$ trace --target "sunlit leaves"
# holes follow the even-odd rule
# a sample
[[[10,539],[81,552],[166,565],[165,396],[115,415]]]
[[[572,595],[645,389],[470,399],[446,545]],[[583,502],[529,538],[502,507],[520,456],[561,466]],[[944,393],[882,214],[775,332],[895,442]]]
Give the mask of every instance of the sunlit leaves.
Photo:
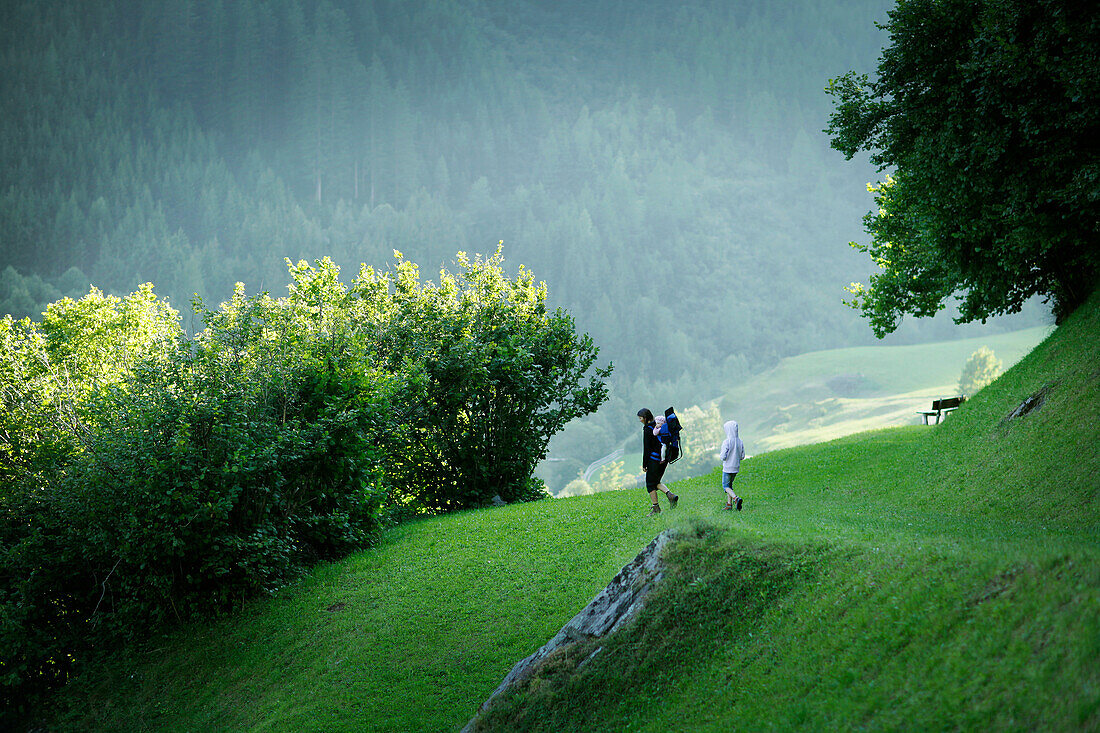
[[[363,267],[349,286],[331,259],[287,264],[291,280],[286,296],[249,295],[242,283],[216,310],[193,301],[206,327],[189,339],[179,327],[177,315],[146,286],[122,299],[94,291],[77,301],[66,299],[50,306],[42,324],[0,319],[0,581],[0,703],[34,686],[57,683],[91,641],[112,642],[137,630],[229,608],[254,594],[273,591],[317,559],[336,558],[368,543],[388,517],[485,505],[498,495],[508,502],[545,496],[544,486],[531,475],[554,431],[604,402],[609,369],[591,369],[597,350],[588,336],[577,337],[571,316],[545,308],[546,290],[524,267],[510,279],[499,248],[491,258],[458,254],[459,272],[441,272],[438,285],[421,279],[417,266],[399,255],[392,274]]]
[[[854,285],[852,305],[862,310],[878,336],[894,331],[903,314],[932,315],[951,294],[961,293],[960,323],[1017,311],[1032,294],[1053,299],[1057,316],[1065,316],[1094,289],[1100,270],[1100,199],[1087,181],[1096,182],[1100,161],[1094,141],[1100,122],[1100,88],[1095,71],[1100,60],[1100,16],[1086,8],[1058,2],[899,0],[887,26],[893,44],[882,52],[875,81],[852,73],[831,81],[826,91],[835,99],[829,127],[833,146],[850,158],[862,149],[894,177],[873,191],[879,211],[864,218],[872,243],[863,248],[880,269],[867,286]]]
[[[550,437],[571,419],[594,411],[606,398],[605,380],[611,368],[590,370],[598,353],[590,338],[577,336],[572,318],[562,311],[549,312],[545,305],[547,288],[522,267],[514,279],[505,275],[500,247],[491,257],[470,257],[461,251],[457,256],[458,272],[441,272],[438,284],[421,280],[416,266],[404,260],[399,253],[393,296],[391,329],[398,329],[405,345],[402,368],[410,394],[404,401],[408,417],[400,428],[407,435],[405,452],[393,460],[400,477],[394,491],[410,493],[427,508],[434,511],[486,504],[497,494],[507,501],[524,498],[535,464],[544,457]]]

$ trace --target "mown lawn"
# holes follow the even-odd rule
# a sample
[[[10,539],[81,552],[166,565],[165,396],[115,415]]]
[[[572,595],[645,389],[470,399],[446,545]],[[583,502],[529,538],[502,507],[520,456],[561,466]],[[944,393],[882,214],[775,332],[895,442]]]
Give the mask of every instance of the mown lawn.
[[[672,582],[657,596],[622,645],[637,647],[624,657],[598,656],[578,674],[551,675],[491,720],[493,730],[695,730],[881,728],[1080,729],[1100,724],[1100,556],[1093,529],[1028,517],[999,518],[927,501],[924,488],[938,467],[915,471],[934,428],[908,428],[855,436],[830,444],[762,455],[747,462],[740,490],[747,500],[742,514],[720,514],[716,475],[677,485],[684,498],[676,522],[694,547]],[[777,592],[774,573],[752,568],[728,574],[744,555],[769,557],[788,572]],[[647,683],[620,689],[615,684],[624,676]],[[665,636],[691,639],[688,644],[669,642]],[[613,696],[590,694],[592,690],[614,690]]]

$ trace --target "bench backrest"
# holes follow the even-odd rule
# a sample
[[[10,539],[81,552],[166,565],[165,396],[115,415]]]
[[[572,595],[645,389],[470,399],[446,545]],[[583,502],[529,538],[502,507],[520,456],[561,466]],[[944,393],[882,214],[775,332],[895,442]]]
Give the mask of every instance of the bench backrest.
[[[932,406],[932,410],[941,410],[959,407],[965,398],[961,396],[934,400]]]

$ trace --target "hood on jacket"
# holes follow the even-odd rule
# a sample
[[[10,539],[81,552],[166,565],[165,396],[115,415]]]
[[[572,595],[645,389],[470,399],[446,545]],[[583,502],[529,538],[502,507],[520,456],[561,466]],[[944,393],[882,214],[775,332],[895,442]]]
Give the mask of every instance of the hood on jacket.
[[[738,422],[731,420],[723,424],[726,437],[736,444],[738,437]]]

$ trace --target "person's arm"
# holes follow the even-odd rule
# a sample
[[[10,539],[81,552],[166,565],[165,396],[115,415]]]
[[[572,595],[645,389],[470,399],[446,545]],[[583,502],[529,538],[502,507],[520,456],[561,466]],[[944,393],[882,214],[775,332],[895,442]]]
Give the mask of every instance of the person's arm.
[[[728,457],[730,453],[731,449],[731,441],[729,437],[727,437],[722,444],[720,452],[720,460],[724,462]]]

